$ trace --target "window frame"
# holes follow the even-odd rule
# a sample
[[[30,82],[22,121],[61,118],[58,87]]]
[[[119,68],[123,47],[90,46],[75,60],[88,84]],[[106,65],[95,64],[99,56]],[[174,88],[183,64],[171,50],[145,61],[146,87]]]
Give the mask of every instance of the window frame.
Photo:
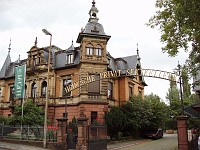
[[[94,49],[94,48],[92,44],[88,44],[86,47],[86,55],[92,56],[94,52],[93,53]]]
[[[74,62],[74,54],[70,53],[71,54],[67,54],[66,59],[66,64],[73,64]]]
[[[108,81],[108,86],[107,93],[107,97],[108,99],[112,99],[113,97],[113,83]],[[109,84],[110,84],[110,85],[109,86]]]
[[[72,80],[71,77],[65,77],[67,78],[63,78],[62,81],[62,97],[71,97],[72,95],[72,91],[71,91],[67,93],[65,91],[65,87],[66,86],[67,86],[72,84],[72,81]],[[65,84],[65,82],[64,84],[65,80],[70,81],[71,81],[71,82],[67,83],[66,84],[66,85]]]

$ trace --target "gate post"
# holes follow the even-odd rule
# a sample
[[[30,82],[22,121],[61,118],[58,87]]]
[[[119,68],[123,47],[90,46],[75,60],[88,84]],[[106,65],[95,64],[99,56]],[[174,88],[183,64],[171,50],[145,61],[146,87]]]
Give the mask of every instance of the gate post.
[[[178,137],[178,149],[181,150],[188,150],[189,148],[188,141],[187,126],[187,121],[189,117],[185,116],[179,116],[177,117],[177,121]]]
[[[77,118],[78,124],[77,122],[78,130],[78,140],[76,148],[76,150],[85,150],[89,149],[86,147],[88,147],[87,140],[87,126],[88,122],[87,124],[88,119],[84,114],[84,107],[80,107],[80,116],[81,117]]]
[[[57,135],[57,140],[58,148],[59,146],[61,150],[67,149],[66,139],[66,135],[67,121],[69,119],[65,118],[59,118],[55,120],[59,121],[58,122],[58,129],[59,127]]]

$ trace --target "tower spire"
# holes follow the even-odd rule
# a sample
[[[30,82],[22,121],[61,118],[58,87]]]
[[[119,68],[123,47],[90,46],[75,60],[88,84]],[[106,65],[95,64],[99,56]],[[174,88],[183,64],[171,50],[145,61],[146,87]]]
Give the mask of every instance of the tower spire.
[[[137,44],[137,59],[140,60],[141,59],[139,55],[138,42]]]
[[[11,37],[10,39],[9,48],[8,49],[8,53],[10,53],[11,47]]]
[[[37,47],[37,38],[36,36],[35,42],[33,43],[35,43],[35,47]]]

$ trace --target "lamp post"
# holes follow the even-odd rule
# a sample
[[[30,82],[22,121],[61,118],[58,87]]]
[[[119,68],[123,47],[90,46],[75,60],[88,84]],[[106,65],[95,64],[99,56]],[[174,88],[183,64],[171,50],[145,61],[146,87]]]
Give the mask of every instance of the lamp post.
[[[181,66],[178,61],[178,65],[177,68],[178,66],[179,78],[180,89],[180,93],[181,107],[181,115],[184,115],[184,110],[183,99],[182,86],[182,77],[181,70]]]
[[[50,35],[50,44],[49,51],[48,60],[48,64],[47,69],[48,67],[47,76],[47,84],[46,97],[45,110],[44,125],[44,134],[43,147],[46,148],[47,144],[47,123],[48,109],[49,93],[49,80],[50,64],[50,60],[51,48],[52,38],[52,34],[48,31],[46,29],[42,29],[42,30],[46,35]]]

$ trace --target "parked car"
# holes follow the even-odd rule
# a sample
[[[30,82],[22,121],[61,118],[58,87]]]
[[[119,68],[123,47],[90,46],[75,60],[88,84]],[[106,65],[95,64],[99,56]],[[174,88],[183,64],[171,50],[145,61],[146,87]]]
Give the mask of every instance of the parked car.
[[[147,138],[155,139],[159,139],[163,137],[163,129],[159,128],[155,128],[157,129],[150,129],[142,132],[142,137]]]

